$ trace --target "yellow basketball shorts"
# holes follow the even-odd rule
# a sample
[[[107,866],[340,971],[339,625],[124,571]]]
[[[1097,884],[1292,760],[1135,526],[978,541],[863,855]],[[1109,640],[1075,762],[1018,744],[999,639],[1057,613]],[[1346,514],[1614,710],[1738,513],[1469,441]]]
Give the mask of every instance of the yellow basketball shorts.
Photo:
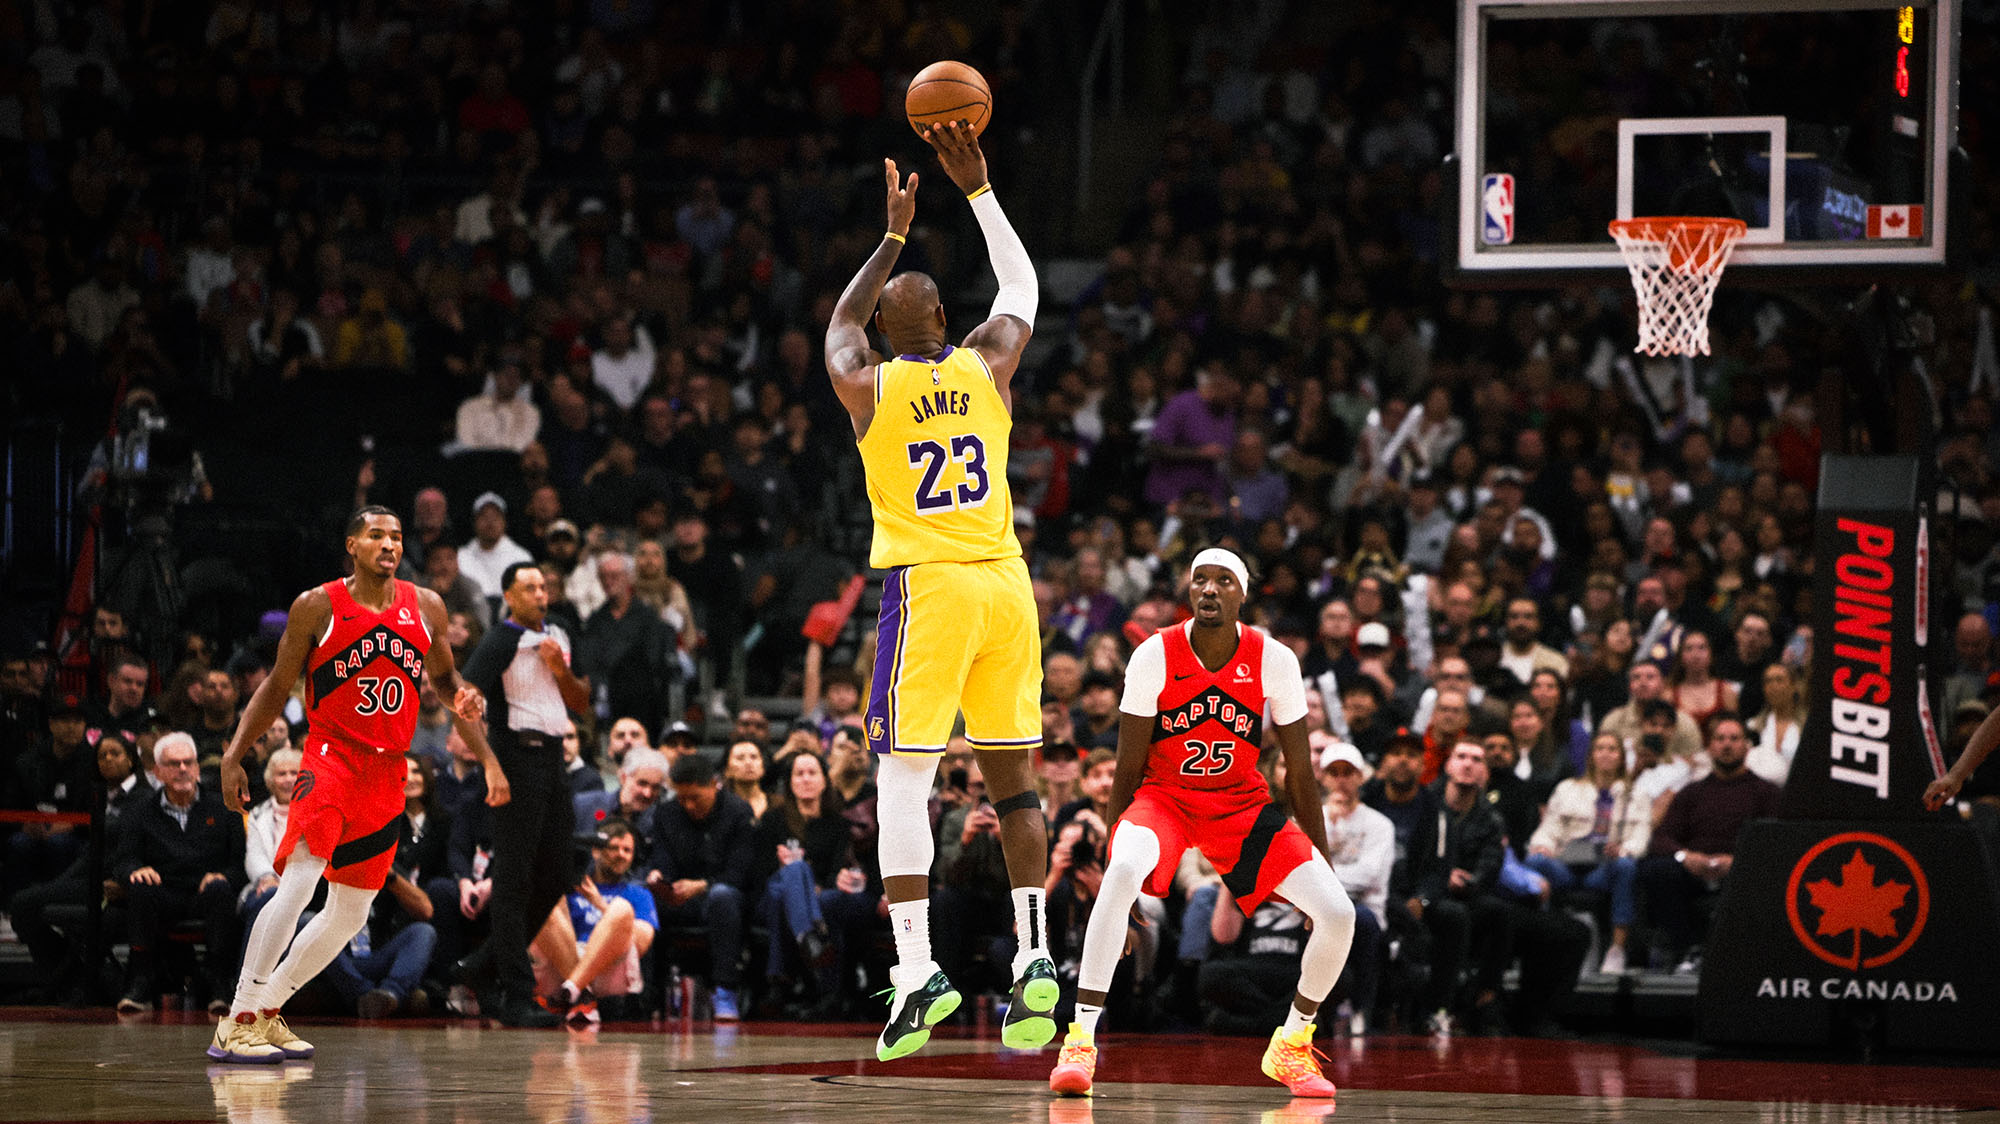
[[[969,562],[934,562],[894,568],[885,583],[878,626],[878,646],[864,725],[870,748],[875,753],[942,754],[959,711],[964,711],[966,736],[975,748],[1033,748],[1041,744],[1040,697],[1042,685],[1040,629],[1028,572],[1021,557]]]

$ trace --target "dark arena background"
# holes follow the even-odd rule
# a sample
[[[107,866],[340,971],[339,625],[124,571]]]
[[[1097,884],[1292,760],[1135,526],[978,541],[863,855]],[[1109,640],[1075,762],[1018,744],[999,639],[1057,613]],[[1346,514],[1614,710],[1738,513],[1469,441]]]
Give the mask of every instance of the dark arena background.
[[[1034,263],[1041,301],[1014,387],[1007,481],[1043,632],[1042,748],[1030,751],[1049,830],[1051,939],[1067,1019],[1104,857],[1126,663],[1141,640],[1186,618],[1190,559],[1221,544],[1250,566],[1245,617],[1300,657],[1315,778],[1338,872],[1364,919],[1316,1034],[1342,1119],[1510,1121],[2000,1121],[2000,765],[1989,759],[1929,811],[1924,794],[1968,748],[2000,738],[2000,161],[2000,5],[1991,0],[1438,0],[1004,0],[0,0],[0,423],[5,429],[0,575],[0,1121],[636,1120],[1301,1121],[1335,1114],[1258,1072],[1299,971],[1303,916],[1281,900],[1244,913],[1193,852],[1166,898],[1143,900],[1100,1025],[1096,1097],[1052,1096],[1055,1055],[1001,1047],[1014,937],[1005,868],[977,757],[955,736],[933,793],[932,946],[966,1003],[910,1058],[875,1060],[892,962],[867,720],[886,572],[869,568],[870,492],[823,346],[838,296],[883,238],[885,158],[922,177],[899,268],[935,278],[952,342],[986,320],[997,283],[972,211],[904,115],[912,75],[941,59],[975,67],[991,91],[982,145],[993,187]],[[538,563],[588,695],[563,746],[580,829],[563,869],[630,892],[643,933],[556,1029],[504,1026],[478,986],[496,852],[482,774],[435,691],[382,682],[374,706],[418,709],[396,866],[360,937],[285,1009],[318,1055],[277,1065],[212,1065],[202,1051],[227,1009],[313,721],[305,680],[246,757],[253,807],[241,824],[216,800],[222,758],[302,590],[343,575],[351,514],[378,503],[401,518],[402,575],[441,596],[459,667],[505,619],[504,567]],[[1636,287],[1606,224],[1659,214],[1744,224],[1691,354],[1636,353],[1641,318],[1687,255]],[[701,879],[735,886],[740,916],[680,908],[687,758],[708,759],[754,823]],[[547,987],[598,909],[527,919]],[[1411,846],[1427,819],[1496,821],[1504,842],[1478,854]],[[201,802],[179,821],[167,756],[192,744]],[[1476,783],[1438,769],[1460,742],[1483,749]],[[1274,800],[1292,802],[1273,735],[1263,759]]]

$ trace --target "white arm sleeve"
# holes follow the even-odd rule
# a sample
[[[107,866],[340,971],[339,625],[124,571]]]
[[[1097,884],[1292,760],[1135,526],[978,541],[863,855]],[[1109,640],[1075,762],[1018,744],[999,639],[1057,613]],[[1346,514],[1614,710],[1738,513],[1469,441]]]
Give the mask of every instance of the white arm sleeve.
[[[1268,711],[1273,723],[1278,726],[1289,725],[1304,718],[1307,712],[1305,689],[1298,660],[1294,653],[1285,645],[1267,637],[1263,647],[1263,681]]]
[[[1038,279],[1032,262],[1024,246],[1003,212],[991,188],[970,201],[971,208],[981,227],[999,288],[990,311],[990,316],[1013,315],[1033,328],[1039,299]]]
[[[1126,670],[1125,687],[1120,709],[1122,713],[1140,717],[1152,717],[1158,714],[1158,700],[1166,679],[1163,640],[1156,634],[1142,642],[1128,662]]]

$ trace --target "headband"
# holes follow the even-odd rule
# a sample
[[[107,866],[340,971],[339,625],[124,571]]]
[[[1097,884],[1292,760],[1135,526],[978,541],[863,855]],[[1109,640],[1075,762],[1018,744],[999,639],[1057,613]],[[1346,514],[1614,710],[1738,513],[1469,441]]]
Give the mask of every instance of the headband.
[[[1190,564],[1189,577],[1192,582],[1195,569],[1205,565],[1219,565],[1231,571],[1247,595],[1249,588],[1247,568],[1238,555],[1226,549],[1212,547],[1203,550],[1196,555]]]

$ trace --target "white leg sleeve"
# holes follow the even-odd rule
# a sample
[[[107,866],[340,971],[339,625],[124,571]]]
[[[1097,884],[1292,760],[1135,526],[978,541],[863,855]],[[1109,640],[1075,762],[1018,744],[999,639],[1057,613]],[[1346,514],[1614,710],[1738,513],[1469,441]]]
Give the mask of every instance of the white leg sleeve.
[[[933,757],[883,755],[877,770],[878,801],[877,812],[880,827],[878,858],[883,876],[929,876],[935,855],[935,846],[928,815],[928,802],[940,759]]]
[[[301,841],[287,861],[278,886],[259,914],[246,943],[245,953],[231,1013],[239,1013],[273,1005],[264,1002],[263,994],[294,935],[298,920],[311,900],[326,867],[325,861],[312,855]]]
[[[1088,923],[1079,972],[1079,989],[1103,992],[1109,988],[1122,953],[1129,911],[1139,896],[1143,881],[1159,864],[1161,845],[1155,833],[1139,824],[1128,822],[1119,828],[1107,862],[1099,892]]]
[[[1343,971],[1351,946],[1355,925],[1355,908],[1331,867],[1316,855],[1313,860],[1302,864],[1275,887],[1278,894],[1294,904],[1312,920],[1314,926],[1305,948],[1298,991],[1305,998],[1320,1003],[1332,989]]]
[[[328,966],[368,920],[369,908],[378,892],[329,882],[325,908],[300,932],[268,988],[264,1002],[268,1006],[279,1006]]]

